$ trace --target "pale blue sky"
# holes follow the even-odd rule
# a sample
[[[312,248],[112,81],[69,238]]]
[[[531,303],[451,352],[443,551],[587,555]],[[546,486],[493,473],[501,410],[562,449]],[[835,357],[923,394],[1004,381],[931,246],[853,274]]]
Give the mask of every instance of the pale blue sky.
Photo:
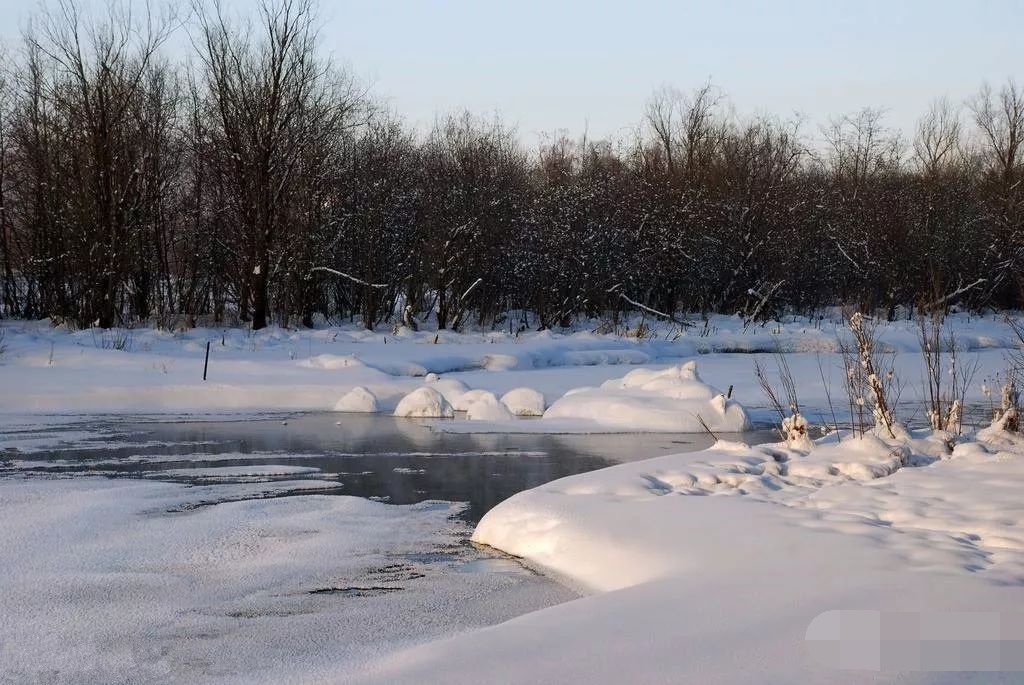
[[[593,136],[613,135],[640,120],[644,102],[655,87],[668,83],[687,90],[710,78],[728,94],[740,113],[769,112],[785,116],[798,111],[820,124],[833,115],[869,106],[888,108],[888,124],[909,131],[930,101],[941,94],[961,103],[986,79],[997,84],[1011,75],[1024,82],[1024,0],[926,1],[770,1],[691,2],[570,0],[467,1],[392,1],[322,0],[324,47],[349,65],[413,124],[429,125],[436,113],[466,107],[481,113],[500,111],[507,121],[517,123],[524,142],[533,143],[538,132],[567,128],[574,136],[588,127]],[[10,43],[37,2],[23,0],[0,0],[0,35]]]

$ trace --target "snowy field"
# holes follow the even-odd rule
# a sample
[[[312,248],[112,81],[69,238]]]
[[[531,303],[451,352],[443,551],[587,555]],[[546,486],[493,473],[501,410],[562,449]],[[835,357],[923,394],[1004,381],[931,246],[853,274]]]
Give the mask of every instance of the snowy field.
[[[1001,429],[973,430],[954,447],[922,426],[923,370],[914,321],[881,325],[880,338],[904,384],[898,418],[914,428],[890,438],[830,434],[808,450],[706,438],[708,449],[627,462],[527,489],[492,508],[474,529],[457,517],[463,504],[438,501],[399,506],[328,493],[333,475],[300,460],[268,458],[245,464],[212,459],[164,477],[189,477],[189,484],[41,472],[35,455],[79,447],[93,436],[83,414],[211,420],[276,413],[275,424],[288,424],[294,412],[394,412],[441,435],[603,435],[609,440],[630,432],[743,431],[773,422],[752,370],[757,358],[774,374],[773,351],[783,351],[798,385],[804,415],[816,426],[831,418],[825,387],[844,423],[838,322],[799,320],[747,329],[735,318],[715,317],[705,326],[639,340],[592,333],[374,333],[347,327],[311,331],[69,332],[38,323],[4,322],[6,351],[0,358],[0,551],[5,579],[0,591],[8,619],[0,624],[0,668],[15,682],[708,682],[1021,682],[1021,673],[993,673],[992,661],[965,652],[955,666],[925,658],[903,672],[833,669],[810,654],[803,637],[816,616],[834,610],[1024,612],[1024,443]],[[979,365],[967,394],[968,416],[978,423],[991,410],[982,385],[994,386],[1018,340],[1000,317],[950,319],[962,359]],[[518,558],[560,584],[540,581],[511,562],[508,575],[466,573],[464,584],[442,582],[459,567],[495,557],[465,544],[472,541]],[[124,456],[155,447],[136,435],[123,435]],[[424,547],[445,554],[444,572],[420,556]],[[416,477],[414,465],[397,465],[393,477]],[[211,342],[208,381],[201,379],[207,341]],[[289,497],[265,498],[287,488]]]

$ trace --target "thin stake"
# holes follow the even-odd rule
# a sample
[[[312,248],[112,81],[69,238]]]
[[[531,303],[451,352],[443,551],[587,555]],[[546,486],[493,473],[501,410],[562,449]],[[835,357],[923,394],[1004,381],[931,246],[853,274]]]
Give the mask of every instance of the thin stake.
[[[210,347],[210,341],[208,340],[207,342],[205,354],[203,376],[203,380],[206,381],[207,377],[208,363],[209,359]]]

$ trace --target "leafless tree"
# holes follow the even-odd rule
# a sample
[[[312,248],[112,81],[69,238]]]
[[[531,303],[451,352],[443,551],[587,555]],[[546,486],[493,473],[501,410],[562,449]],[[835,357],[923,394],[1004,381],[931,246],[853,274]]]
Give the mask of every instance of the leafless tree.
[[[282,0],[260,4],[257,26],[231,22],[220,0],[196,6],[198,29],[195,41],[202,66],[210,123],[208,155],[217,167],[224,184],[225,211],[237,227],[228,242],[237,290],[238,309],[242,320],[250,320],[254,329],[266,327],[270,311],[271,272],[295,253],[285,227],[297,228],[296,199],[304,190],[319,187],[316,182],[328,155],[321,154],[323,147],[332,145],[362,102],[361,94],[350,77],[338,73],[331,63],[320,56],[317,46],[317,24],[312,0]]]

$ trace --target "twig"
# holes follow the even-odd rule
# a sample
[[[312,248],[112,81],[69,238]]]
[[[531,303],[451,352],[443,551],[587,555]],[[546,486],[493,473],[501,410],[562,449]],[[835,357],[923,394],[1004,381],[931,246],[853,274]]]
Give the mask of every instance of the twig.
[[[362,285],[373,288],[381,289],[388,288],[390,284],[377,284],[371,283],[357,277],[326,267],[313,267],[310,271],[311,273],[319,271],[326,272],[341,277],[345,278]]]

